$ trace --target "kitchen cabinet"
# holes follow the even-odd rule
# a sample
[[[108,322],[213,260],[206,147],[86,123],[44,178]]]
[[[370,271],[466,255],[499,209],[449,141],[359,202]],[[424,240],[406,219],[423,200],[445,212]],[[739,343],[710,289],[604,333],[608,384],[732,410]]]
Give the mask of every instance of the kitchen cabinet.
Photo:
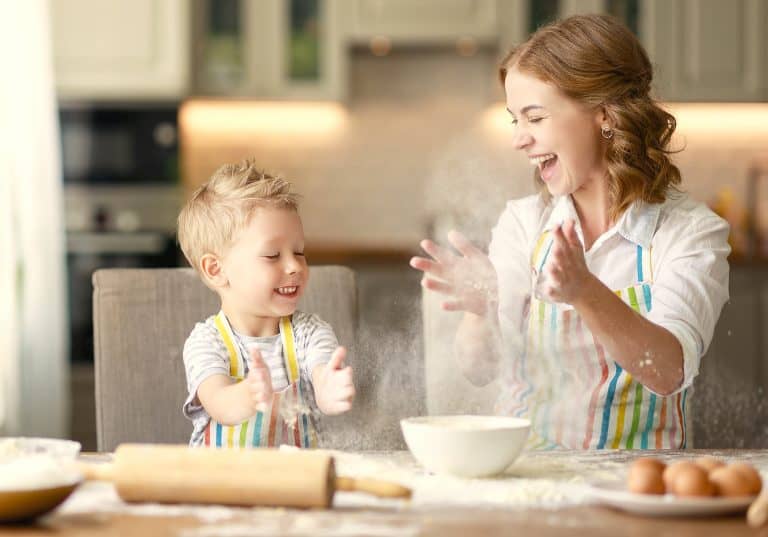
[[[524,41],[530,33],[528,20],[530,19],[532,5],[529,0],[511,0],[505,1],[501,0],[497,5],[498,17],[498,29],[499,33],[498,40],[500,57],[503,57],[514,46]]]
[[[343,46],[342,3],[338,0],[260,0],[256,2],[240,0],[199,0],[195,3],[194,20],[195,49],[194,54],[194,93],[198,95],[220,95],[238,97],[273,99],[340,100],[346,96],[346,51]]]
[[[188,0],[115,0],[108,2],[101,0],[53,0],[50,4],[56,86],[59,97],[64,99],[83,100],[115,99],[124,100],[179,98],[185,95],[188,86],[190,12]]]
[[[496,42],[498,35],[496,0],[352,0],[347,4],[350,37],[353,42],[368,43],[372,38],[385,37],[395,44],[432,44],[451,43],[461,38],[472,38],[479,42]]]
[[[734,0],[727,2],[716,0],[684,0],[673,2],[661,0],[645,0],[642,5],[646,33],[644,41],[656,69],[657,83],[661,96],[666,100],[683,101],[768,101],[768,38],[764,29],[768,26],[768,5],[762,0]]]
[[[655,71],[655,85],[659,96],[665,101],[768,101],[768,35],[764,30],[768,25],[768,4],[761,0],[735,0],[731,2],[716,0],[683,0],[672,2],[660,0],[513,0],[499,3],[500,44],[503,52],[522,41],[539,26],[551,20],[581,13],[609,13],[618,17],[636,33],[648,52]]]
[[[639,18],[643,11],[642,3],[646,0],[499,0],[498,7],[500,52],[504,54],[514,46],[522,42],[538,28],[552,21],[579,14],[602,13],[610,14],[622,20],[634,33],[642,38],[641,22]]]

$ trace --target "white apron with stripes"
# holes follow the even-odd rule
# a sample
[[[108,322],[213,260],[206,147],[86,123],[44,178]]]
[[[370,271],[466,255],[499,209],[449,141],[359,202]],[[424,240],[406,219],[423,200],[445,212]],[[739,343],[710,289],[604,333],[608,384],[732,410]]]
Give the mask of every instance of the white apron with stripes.
[[[687,390],[666,398],[650,392],[611,358],[585,325],[576,310],[568,304],[549,303],[532,295],[528,317],[528,325],[525,347],[519,360],[505,371],[504,392],[499,400],[498,412],[527,418],[533,421],[529,447],[536,449],[566,448],[571,449],[645,449],[684,448],[686,444],[685,409]],[[614,292],[638,313],[646,317],[652,306],[652,280],[651,251],[638,245],[636,251],[636,281],[627,287]],[[546,231],[540,236],[531,259],[533,282],[543,267],[553,243],[552,232]],[[653,367],[653,356],[640,357],[644,367]]]
[[[289,383],[288,387],[274,394],[272,402],[266,405],[265,409],[240,424],[232,426],[224,425],[212,419],[206,428],[204,438],[204,445],[210,447],[274,447],[284,444],[300,447],[317,447],[316,435],[308,409],[304,402],[292,324],[290,317],[282,317],[279,323],[285,365]],[[215,319],[215,325],[225,343],[230,359],[230,377],[239,382],[244,378],[248,359],[242,352],[231,327],[223,312],[219,312]]]

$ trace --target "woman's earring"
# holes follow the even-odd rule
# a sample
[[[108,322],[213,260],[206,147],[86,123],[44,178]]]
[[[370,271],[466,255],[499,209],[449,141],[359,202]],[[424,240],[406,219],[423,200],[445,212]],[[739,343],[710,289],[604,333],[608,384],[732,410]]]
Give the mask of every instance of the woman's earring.
[[[603,138],[609,140],[613,137],[614,133],[614,132],[607,124],[603,124],[601,128],[601,134]]]

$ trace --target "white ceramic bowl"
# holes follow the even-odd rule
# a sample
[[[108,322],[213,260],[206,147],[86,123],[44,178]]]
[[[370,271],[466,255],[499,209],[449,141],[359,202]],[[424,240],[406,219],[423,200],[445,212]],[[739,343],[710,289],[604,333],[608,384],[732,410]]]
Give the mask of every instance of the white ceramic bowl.
[[[502,473],[522,452],[530,430],[530,421],[512,417],[460,415],[461,416],[432,416],[414,417],[401,420],[401,427],[406,443],[416,460],[432,473],[443,473],[463,477],[487,477]]]
[[[0,523],[27,521],[49,512],[58,506],[72,493],[82,480],[82,476],[74,462],[81,449],[81,445],[75,441],[46,438],[20,437],[0,438]]]

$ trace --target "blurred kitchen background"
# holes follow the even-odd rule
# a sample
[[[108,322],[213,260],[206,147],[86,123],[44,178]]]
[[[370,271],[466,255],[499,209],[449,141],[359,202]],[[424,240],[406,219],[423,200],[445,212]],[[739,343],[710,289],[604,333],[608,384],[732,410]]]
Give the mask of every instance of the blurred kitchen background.
[[[39,222],[53,222],[52,272],[60,265],[61,279],[36,275],[60,301],[60,320],[43,297],[28,293],[20,305],[3,307],[1,340],[4,395],[0,404],[0,433],[72,437],[95,450],[91,272],[98,268],[184,266],[175,238],[175,219],[183,199],[220,165],[254,155],[264,167],[293,181],[301,195],[310,264],[341,263],[358,271],[364,360],[374,360],[379,371],[397,370],[398,405],[391,407],[394,417],[420,413],[488,411],[496,386],[475,390],[456,375],[448,342],[454,318],[440,313],[433,296],[422,301],[418,275],[406,265],[423,237],[443,238],[455,226],[483,245],[506,199],[533,193],[530,164],[512,150],[496,68],[501,55],[546,21],[580,12],[607,12],[621,18],[643,41],[656,67],[656,90],[679,120],[675,160],[683,172],[685,191],[709,204],[732,224],[732,293],[697,381],[694,439],[697,447],[768,447],[767,367],[768,299],[768,87],[768,1],[751,0],[252,0],[34,0],[5,6],[6,30],[28,45],[5,37],[5,58],[12,58],[22,75],[7,71],[1,108],[23,123],[18,108],[36,98],[34,110],[51,110],[50,142],[26,157],[31,162],[54,163],[37,172],[49,179],[49,187],[13,190],[13,180],[26,184],[16,165],[3,166],[4,197],[27,200],[14,205],[17,219],[3,219],[4,239],[17,247],[19,260],[30,259],[20,231],[14,240],[13,226],[39,229]],[[30,91],[24,53],[33,56],[42,73]],[[23,289],[21,272],[12,268],[1,290]],[[4,135],[19,146],[24,137],[9,120]],[[24,304],[38,304],[38,319],[15,315]],[[32,217],[38,194],[51,210]]]

